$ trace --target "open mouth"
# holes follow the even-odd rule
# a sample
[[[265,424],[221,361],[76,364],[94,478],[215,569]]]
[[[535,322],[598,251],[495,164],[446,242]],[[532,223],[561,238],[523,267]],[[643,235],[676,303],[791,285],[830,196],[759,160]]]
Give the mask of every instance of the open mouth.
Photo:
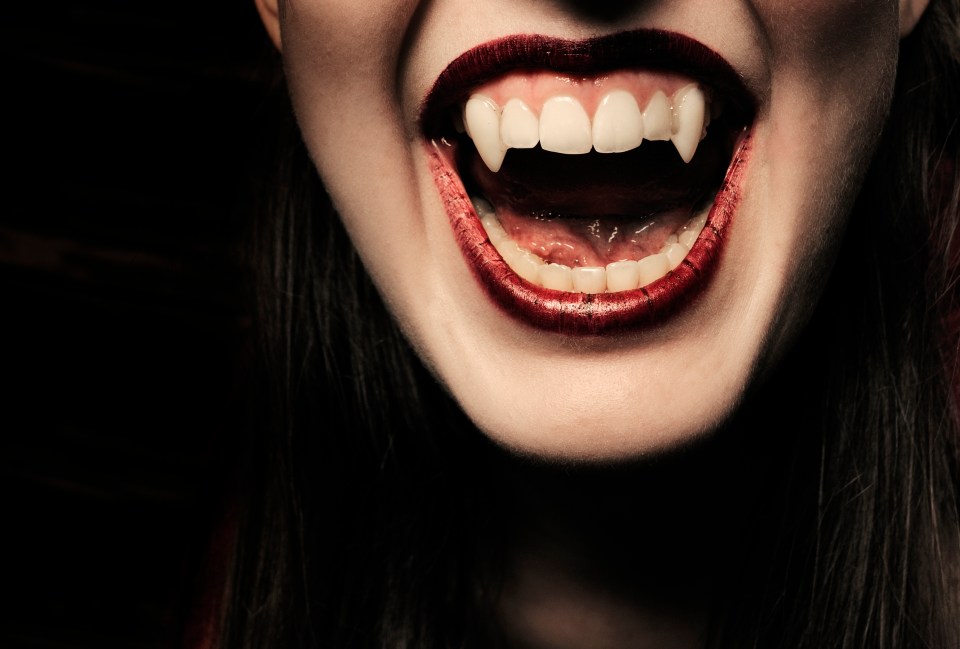
[[[459,244],[472,270],[493,301],[513,316],[538,328],[570,334],[603,334],[639,327],[664,319],[704,290],[716,268],[725,232],[737,204],[756,102],[733,69],[716,53],[686,36],[647,29],[578,42],[538,36],[513,36],[476,47],[453,61],[438,78],[421,111],[421,126],[430,155],[433,174]]]

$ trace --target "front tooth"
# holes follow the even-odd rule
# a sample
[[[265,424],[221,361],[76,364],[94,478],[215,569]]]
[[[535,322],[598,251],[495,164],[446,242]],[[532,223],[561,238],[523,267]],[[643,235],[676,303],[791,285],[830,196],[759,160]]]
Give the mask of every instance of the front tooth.
[[[703,91],[695,84],[691,84],[680,89],[674,96],[673,109],[674,134],[671,138],[681,157],[687,163],[691,160],[701,139],[704,127],[705,107],[705,97]]]
[[[500,115],[499,108],[493,100],[480,94],[473,94],[466,103],[464,111],[464,120],[466,129],[473,141],[478,153],[483,161],[492,172],[498,172],[505,157],[506,149],[502,144],[500,138]]]
[[[503,145],[509,148],[534,148],[539,141],[539,119],[521,99],[513,98],[507,102],[501,115],[500,134]]]
[[[662,91],[657,91],[648,103],[643,115],[644,131],[644,138],[651,141],[666,141],[671,139],[672,131],[672,111],[670,101]]]
[[[617,90],[608,94],[601,100],[593,120],[593,147],[599,153],[616,153],[628,151],[637,147],[642,143],[644,128],[642,114],[632,94],[622,90]]]
[[[592,136],[590,120],[582,106],[575,98],[568,96],[557,96],[546,100],[540,115],[539,134],[540,145],[546,151],[568,154],[586,154],[592,149]]]
[[[571,269],[574,291],[578,292],[591,294],[602,293],[606,290],[606,271],[604,267],[577,267]]]

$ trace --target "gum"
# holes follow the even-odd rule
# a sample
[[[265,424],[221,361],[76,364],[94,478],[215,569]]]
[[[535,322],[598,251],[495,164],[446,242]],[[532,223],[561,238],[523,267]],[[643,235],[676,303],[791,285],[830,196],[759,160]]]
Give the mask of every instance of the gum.
[[[670,97],[679,89],[695,81],[691,78],[676,74],[645,71],[616,71],[596,76],[570,76],[547,71],[530,71],[526,72],[515,72],[477,87],[472,93],[490,97],[501,109],[511,98],[519,98],[538,114],[546,100],[556,96],[571,96],[577,99],[589,115],[594,114],[600,102],[606,94],[614,90],[623,90],[633,94],[642,110],[658,90]]]

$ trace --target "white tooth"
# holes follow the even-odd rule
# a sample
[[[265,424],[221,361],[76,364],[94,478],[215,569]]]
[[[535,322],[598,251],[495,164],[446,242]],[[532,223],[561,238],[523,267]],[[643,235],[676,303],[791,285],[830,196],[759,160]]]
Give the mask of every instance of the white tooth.
[[[533,148],[539,143],[539,119],[523,101],[515,97],[507,102],[501,115],[500,133],[503,146],[510,148]]]
[[[665,276],[669,269],[667,257],[662,253],[658,253],[644,258],[638,261],[638,267],[640,274],[638,285],[641,287],[645,286]]]
[[[696,230],[698,232],[702,231],[705,226],[708,214],[704,213],[700,215],[692,218],[688,222],[688,229]]]
[[[495,246],[508,238],[508,234],[502,226],[494,214],[486,214],[481,219],[481,223],[489,239]]]
[[[607,289],[612,292],[636,289],[639,283],[640,273],[638,262],[631,260],[612,262],[606,266]]]
[[[538,255],[528,250],[523,250],[524,254],[533,261],[539,266],[543,266],[546,262]]]
[[[464,112],[464,120],[467,131],[483,161],[492,172],[498,172],[501,166],[506,152],[500,140],[500,120],[499,109],[496,103],[491,99],[482,95],[475,94],[467,101]]]
[[[539,271],[542,266],[542,259],[539,264],[536,259],[530,255],[524,255],[522,254],[515,258],[513,263],[510,264],[512,269],[522,278],[534,284],[540,285]]]
[[[494,214],[495,212],[491,204],[485,199],[481,197],[471,197],[471,201],[479,217],[482,217],[487,214]]]
[[[508,238],[503,239],[494,243],[495,248],[501,256],[506,261],[508,256],[510,256],[514,251],[518,247],[515,242]]]
[[[540,145],[546,151],[568,154],[586,154],[592,149],[592,136],[590,120],[582,106],[575,98],[568,96],[557,96],[546,100],[540,115],[539,134]]]
[[[677,242],[678,240],[678,234],[674,233],[668,236],[664,245],[664,249],[669,245]]]
[[[543,287],[550,289],[569,292],[573,290],[572,272],[570,267],[560,264],[551,263],[540,267],[540,280]]]
[[[672,111],[670,101],[662,91],[657,91],[648,103],[643,114],[644,130],[644,138],[651,141],[666,141],[671,139],[672,131]]]
[[[679,266],[689,251],[689,248],[678,242],[676,242],[668,245],[663,253],[667,258],[669,270],[672,270],[678,266]]]
[[[635,99],[631,93],[621,90],[615,90],[606,95],[601,101],[593,118],[593,146],[596,151],[603,153],[619,153],[639,147],[642,142],[644,128],[642,115]]]
[[[591,294],[602,293],[606,290],[606,271],[604,267],[576,267],[571,269],[574,291],[578,292]]]
[[[538,276],[540,266],[543,262],[537,263],[537,257],[528,251],[521,248],[513,241],[509,239],[505,239],[495,246],[502,257],[509,267],[522,278],[530,282],[539,284]]]
[[[691,84],[679,90],[674,94],[673,109],[673,115],[674,133],[671,139],[685,163],[692,159],[703,134],[705,110],[705,97],[703,91],[695,84]]]
[[[686,230],[679,235],[678,242],[682,244],[688,248],[692,248],[693,244],[699,236],[699,231],[690,229],[692,230]]]

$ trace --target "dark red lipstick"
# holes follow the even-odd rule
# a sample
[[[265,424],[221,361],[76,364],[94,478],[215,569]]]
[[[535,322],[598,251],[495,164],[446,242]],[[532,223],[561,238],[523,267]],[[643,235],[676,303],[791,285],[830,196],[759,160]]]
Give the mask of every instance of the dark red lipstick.
[[[672,32],[640,30],[585,40],[572,41],[536,35],[512,36],[475,47],[457,58],[441,73],[422,105],[420,124],[428,146],[433,176],[460,247],[472,271],[492,301],[512,317],[542,330],[574,335],[602,335],[630,331],[663,321],[695,299],[707,286],[718,265],[727,228],[737,208],[750,148],[749,126],[754,118],[756,101],[739,76],[723,58],[695,40]],[[523,280],[506,264],[489,240],[471,203],[467,172],[450,152],[450,141],[457,139],[449,115],[477,86],[516,70],[542,70],[571,75],[598,75],[623,68],[681,74],[702,83],[724,101],[724,120],[733,153],[713,200],[705,228],[681,264],[659,280],[636,290],[592,294],[550,290]]]

